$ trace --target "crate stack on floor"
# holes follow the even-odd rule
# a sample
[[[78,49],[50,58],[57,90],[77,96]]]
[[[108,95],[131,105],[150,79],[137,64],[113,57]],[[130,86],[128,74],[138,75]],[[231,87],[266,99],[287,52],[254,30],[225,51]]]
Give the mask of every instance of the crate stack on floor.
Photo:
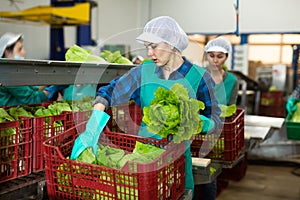
[[[192,157],[202,157],[211,159],[211,163],[208,167],[210,168],[209,173],[206,173],[206,180],[202,173],[203,178],[196,187],[196,190],[201,193],[201,189],[200,184],[204,184],[212,182],[217,177],[217,196],[227,187],[230,180],[237,181],[241,180],[245,176],[247,165],[245,150],[244,131],[244,120],[245,110],[238,107],[236,113],[230,117],[226,117],[222,124],[223,124],[222,129],[219,134],[214,133],[209,135],[196,135],[191,145]],[[218,168],[220,165],[222,169],[220,173],[218,173]],[[214,173],[217,173],[217,176],[214,176]]]
[[[46,139],[64,131],[71,127],[76,123],[87,120],[91,111],[79,111],[74,112],[70,110],[68,111],[57,110],[57,113],[46,113],[55,102],[41,104],[4,107],[0,108],[1,113],[0,130],[0,152],[1,156],[0,165],[0,180],[1,186],[0,190],[2,195],[12,192],[17,189],[24,188],[30,185],[29,182],[33,184],[44,179],[42,179],[45,164],[43,156],[42,144]],[[34,180],[34,176],[38,176],[37,180]]]

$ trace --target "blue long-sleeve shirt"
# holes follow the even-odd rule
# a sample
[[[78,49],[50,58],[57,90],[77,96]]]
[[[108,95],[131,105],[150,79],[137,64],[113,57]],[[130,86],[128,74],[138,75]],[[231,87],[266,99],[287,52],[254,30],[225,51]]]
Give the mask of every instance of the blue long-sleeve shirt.
[[[113,80],[107,85],[99,88],[94,104],[98,103],[102,103],[107,107],[120,104],[127,103],[131,99],[133,99],[137,105],[141,106],[140,99],[140,91],[141,81],[142,67],[141,65],[130,69],[127,73],[120,77]],[[212,119],[215,123],[216,127],[220,127],[221,121],[219,117],[221,112],[214,94],[214,88],[215,84],[209,73],[205,72],[201,80],[196,94],[196,98],[201,101],[205,104],[205,109],[201,110],[200,114]],[[192,64],[189,60],[184,57],[184,63],[175,71],[171,73],[168,80],[176,80],[185,77],[191,68]],[[155,73],[160,78],[164,79],[163,73],[161,68],[157,66]]]

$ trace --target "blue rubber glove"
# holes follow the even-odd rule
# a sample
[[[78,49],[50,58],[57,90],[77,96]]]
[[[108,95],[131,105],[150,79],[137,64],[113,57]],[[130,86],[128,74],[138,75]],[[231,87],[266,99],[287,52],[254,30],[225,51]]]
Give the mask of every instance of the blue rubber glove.
[[[206,133],[210,131],[214,128],[215,125],[213,121],[203,115],[200,115],[200,117],[202,121],[202,133]]]
[[[51,100],[52,100],[53,96],[58,92],[63,90],[69,86],[70,85],[53,85],[48,87],[47,87],[43,90],[45,90],[49,92],[48,99]]]
[[[97,155],[98,145],[98,140],[101,133],[106,124],[110,117],[108,114],[102,111],[98,110],[93,110],[93,111],[87,123],[85,131],[78,136],[75,141],[74,144],[71,155],[70,159],[73,160],[77,158],[87,147],[92,147],[94,154]]]
[[[292,97],[290,97],[287,102],[286,106],[287,112],[288,110],[288,115],[292,115],[293,113],[297,108],[295,104],[296,104],[296,99]]]

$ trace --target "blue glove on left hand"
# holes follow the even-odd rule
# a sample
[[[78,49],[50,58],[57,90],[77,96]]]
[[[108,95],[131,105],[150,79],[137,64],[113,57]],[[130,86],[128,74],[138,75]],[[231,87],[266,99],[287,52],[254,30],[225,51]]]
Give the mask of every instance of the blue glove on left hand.
[[[53,85],[48,87],[47,87],[43,90],[45,90],[49,92],[48,99],[51,100],[52,100],[53,96],[58,92],[63,90],[69,86],[70,85]]]
[[[70,159],[73,160],[77,158],[87,147],[92,147],[93,149],[94,154],[97,155],[99,137],[102,131],[110,117],[108,114],[102,111],[98,110],[93,110],[92,114],[89,119],[86,126],[86,130],[77,137],[74,143]]]
[[[205,116],[204,115],[200,115],[200,117],[202,121],[202,129],[201,133],[206,133],[212,130],[214,127],[215,126],[214,122]]]

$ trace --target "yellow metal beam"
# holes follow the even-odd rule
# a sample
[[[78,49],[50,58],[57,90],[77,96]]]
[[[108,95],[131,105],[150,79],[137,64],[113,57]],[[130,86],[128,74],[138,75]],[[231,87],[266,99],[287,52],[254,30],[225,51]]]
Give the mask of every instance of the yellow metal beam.
[[[73,6],[69,7],[59,7],[43,6],[39,6],[27,9],[21,11],[5,12],[0,12],[0,18],[30,21],[37,22],[54,25],[80,25],[89,23],[90,19],[90,3],[78,3]]]

